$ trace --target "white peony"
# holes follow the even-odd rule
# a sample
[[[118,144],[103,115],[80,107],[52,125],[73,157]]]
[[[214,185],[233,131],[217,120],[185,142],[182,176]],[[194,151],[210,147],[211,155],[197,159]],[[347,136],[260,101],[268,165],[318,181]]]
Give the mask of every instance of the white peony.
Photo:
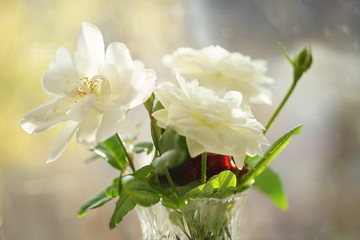
[[[163,59],[164,64],[171,68],[175,68],[183,76],[187,79],[197,79],[202,86],[210,88],[216,91],[224,90],[228,91],[232,90],[241,92],[245,102],[256,103],[262,103],[271,104],[271,93],[262,85],[271,83],[274,81],[265,75],[267,68],[267,63],[263,60],[251,60],[249,56],[245,56],[239,53],[231,53],[219,46],[211,46],[198,50],[190,48],[180,48],[171,55],[165,56]]]
[[[179,83],[180,87],[170,82],[161,83],[154,91],[156,96],[163,105],[164,109],[156,111],[153,115],[160,127],[165,128],[171,126],[181,135],[185,137],[190,155],[194,157],[204,152],[208,152],[225,155],[232,155],[240,169],[243,165],[243,160],[246,154],[250,156],[262,155],[261,145],[267,145],[269,144],[262,132],[263,126],[254,119],[247,106],[242,104],[242,96],[240,92],[233,91],[218,93],[212,90],[199,86],[198,81],[194,80],[190,82],[186,82],[186,80],[177,73],[177,79]]]
[[[88,23],[83,23],[78,39],[76,51],[73,58],[65,47],[61,47],[57,50],[55,61],[51,63],[49,71],[43,75],[42,83],[44,91],[53,96],[48,101],[26,114],[20,121],[22,128],[30,134],[39,132],[49,128],[61,122],[68,122],[59,134],[51,150],[48,162],[54,161],[62,154],[73,135],[77,132],[77,141],[86,148],[92,149],[99,143],[114,135],[117,131],[128,110],[141,104],[149,98],[154,89],[156,76],[154,70],[146,69],[141,61],[133,61],[127,48],[123,43],[116,42],[110,43],[105,52],[103,37],[98,28]]]

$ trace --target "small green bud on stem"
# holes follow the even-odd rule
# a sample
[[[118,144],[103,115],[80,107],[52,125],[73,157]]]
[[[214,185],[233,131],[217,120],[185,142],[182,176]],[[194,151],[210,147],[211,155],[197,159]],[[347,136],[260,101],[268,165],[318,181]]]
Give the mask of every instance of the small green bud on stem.
[[[306,45],[295,57],[293,63],[295,66],[297,68],[302,70],[302,72],[306,72],[310,67],[312,63],[312,59],[311,48],[309,45]]]
[[[309,45],[307,45],[297,54],[292,62],[292,64],[294,68],[294,81],[296,82],[299,80],[303,73],[307,71],[310,67],[312,63],[312,59],[311,48]]]
[[[298,52],[294,58],[295,59],[291,59],[286,51],[284,46],[280,43],[279,44],[282,49],[283,54],[285,57],[291,64],[293,68],[293,82],[288,91],[275,111],[268,121],[263,132],[265,134],[268,130],[279,113],[280,112],[292,93],[296,86],[298,81],[301,77],[303,73],[307,71],[311,66],[312,62],[312,56],[311,49],[310,45],[308,45],[303,48]]]
[[[305,72],[310,68],[312,63],[313,57],[312,58],[311,46],[309,45],[306,46],[299,51],[294,58],[295,59],[291,59],[287,53],[284,47],[279,42],[280,47],[282,48],[283,54],[288,61],[292,64],[294,72],[294,82],[297,82],[300,78],[304,72]]]

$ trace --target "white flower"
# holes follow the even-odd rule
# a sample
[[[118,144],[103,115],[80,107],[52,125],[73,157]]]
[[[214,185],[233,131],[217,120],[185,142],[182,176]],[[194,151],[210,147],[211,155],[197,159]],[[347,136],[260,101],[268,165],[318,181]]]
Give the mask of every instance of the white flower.
[[[208,152],[225,155],[232,155],[240,169],[243,165],[243,159],[246,154],[251,156],[262,155],[261,145],[267,145],[269,144],[262,132],[263,126],[255,120],[248,107],[242,104],[242,96],[240,92],[235,91],[231,91],[224,93],[215,93],[215,91],[200,86],[196,80],[187,83],[179,74],[177,77],[180,87],[170,82],[165,82],[159,85],[155,90],[155,95],[165,108],[152,114],[157,120],[160,127],[165,128],[170,125],[181,135],[185,137],[190,155],[194,157],[204,152]]]
[[[56,160],[65,149],[73,135],[77,132],[77,141],[86,148],[92,149],[99,143],[114,135],[117,131],[128,110],[141,104],[149,98],[154,89],[156,76],[153,70],[145,69],[143,63],[139,61],[133,61],[127,48],[123,43],[116,42],[110,43],[105,52],[103,37],[100,31],[94,26],[88,23],[83,23],[78,39],[76,51],[73,58],[65,47],[61,47],[57,50],[55,61],[51,63],[49,71],[43,75],[42,83],[44,91],[53,95],[48,101],[26,114],[20,121],[22,128],[30,134],[39,132],[66,121],[67,123],[58,136],[51,150],[48,162]]]
[[[179,71],[181,75],[188,79],[197,79],[202,86],[210,88],[216,91],[224,90],[228,91],[232,90],[241,92],[245,102],[271,104],[271,93],[261,85],[265,84],[269,84],[274,81],[265,75],[267,63],[263,60],[251,60],[249,56],[245,56],[239,53],[231,53],[219,46],[211,46],[198,50],[190,48],[180,48],[171,55],[165,56],[163,59],[164,64]]]

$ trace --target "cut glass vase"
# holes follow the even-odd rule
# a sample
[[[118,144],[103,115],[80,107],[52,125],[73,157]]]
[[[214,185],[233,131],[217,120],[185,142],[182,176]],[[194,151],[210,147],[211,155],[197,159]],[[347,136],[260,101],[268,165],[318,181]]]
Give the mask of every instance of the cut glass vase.
[[[136,210],[141,224],[142,234],[144,240],[177,239],[186,240],[241,240],[240,222],[246,198],[246,193],[238,193],[222,199],[214,198],[190,199],[188,203],[185,207],[176,210],[165,207],[159,203],[149,207],[137,206]]]

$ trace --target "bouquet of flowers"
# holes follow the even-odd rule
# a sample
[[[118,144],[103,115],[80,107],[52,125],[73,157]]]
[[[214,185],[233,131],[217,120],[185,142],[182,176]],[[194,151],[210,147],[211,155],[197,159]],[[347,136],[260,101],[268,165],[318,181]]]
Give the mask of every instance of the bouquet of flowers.
[[[48,162],[54,161],[62,154],[71,138],[76,134],[77,142],[102,158],[110,165],[119,171],[119,174],[105,190],[91,198],[81,206],[78,214],[83,217],[87,210],[99,207],[116,198],[116,207],[110,221],[110,228],[114,228],[123,218],[130,211],[137,205],[148,207],[156,204],[160,204],[171,210],[170,220],[180,228],[188,239],[227,239],[218,237],[222,231],[229,232],[224,221],[215,230],[207,225],[198,225],[197,221],[187,213],[196,212],[195,199],[221,199],[234,198],[252,186],[263,192],[281,209],[285,209],[287,205],[279,177],[267,166],[289,142],[292,136],[300,132],[302,124],[286,133],[271,145],[265,135],[294,89],[303,73],[310,68],[312,61],[311,50],[309,46],[304,47],[292,60],[282,47],[283,53],[294,69],[293,81],[288,92],[265,126],[256,120],[251,111],[252,104],[257,103],[271,104],[271,94],[263,85],[272,83],[272,79],[265,75],[266,69],[266,62],[262,60],[253,60],[239,53],[231,53],[219,46],[212,46],[197,50],[189,48],[180,48],[170,55],[164,57],[163,62],[173,71],[173,78],[156,82],[155,71],[144,67],[142,62],[132,59],[128,49],[122,42],[111,42],[105,50],[102,34],[96,27],[88,23],[83,22],[77,44],[77,50],[73,56],[63,47],[59,48],[48,72],[43,75],[42,84],[44,91],[52,96],[49,100],[25,115],[19,123],[27,133],[37,133],[63,122],[67,122],[57,137],[50,152]],[[152,141],[138,142],[136,138],[126,138],[118,134],[121,124],[127,116],[128,111],[142,104],[147,110],[150,123]],[[145,152],[152,157],[152,162],[139,169],[135,168],[136,155]],[[218,214],[225,212],[231,207],[230,200]],[[263,145],[269,146],[265,154],[262,149]]]

